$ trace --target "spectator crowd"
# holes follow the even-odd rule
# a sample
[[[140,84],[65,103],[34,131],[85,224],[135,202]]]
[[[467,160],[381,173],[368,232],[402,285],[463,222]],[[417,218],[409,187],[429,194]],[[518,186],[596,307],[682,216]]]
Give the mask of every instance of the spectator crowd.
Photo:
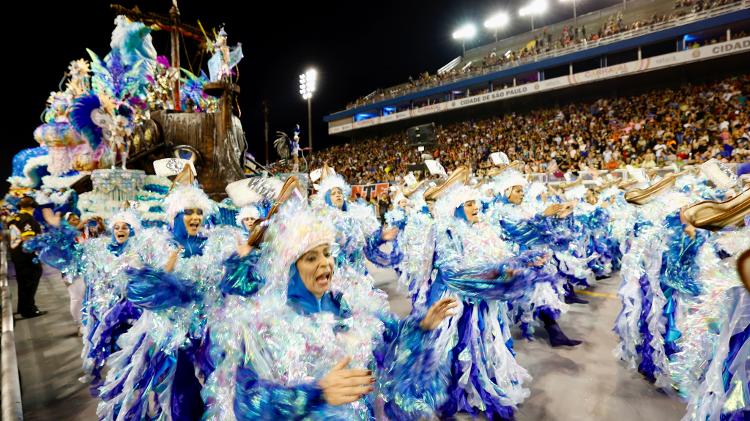
[[[646,168],[679,163],[702,162],[714,157],[728,162],[750,160],[750,120],[747,98],[750,88],[750,74],[744,74],[712,82],[684,85],[676,89],[657,89],[640,95],[598,99],[592,102],[578,102],[561,106],[500,115],[496,117],[437,126],[436,148],[422,152],[411,146],[405,132],[370,138],[315,151],[309,162],[309,169],[319,168],[326,162],[353,184],[366,184],[395,181],[407,173],[410,165],[422,163],[425,153],[438,160],[448,172],[459,165],[466,165],[481,173],[489,164],[488,155],[493,152],[503,151],[513,160],[524,161],[526,173],[545,173],[554,178],[562,177],[563,173],[588,168],[614,170],[629,165]],[[274,171],[288,172],[291,164],[286,161],[273,164]]]
[[[597,27],[565,25],[558,34],[554,34],[545,27],[535,34],[534,38],[523,46],[505,51],[498,51],[494,48],[484,57],[460,64],[448,71],[432,74],[423,71],[417,78],[409,77],[408,83],[388,88],[379,88],[367,96],[361,97],[347,105],[349,109],[449,83],[476,75],[519,65],[539,55],[578,45],[595,44],[601,40],[629,31],[635,31],[645,28],[652,28],[656,25],[692,13],[696,13],[729,4],[740,0],[676,0],[674,11],[668,14],[655,14],[646,19],[633,19],[628,22],[622,11],[612,14]],[[697,47],[699,42],[695,42],[685,48]]]

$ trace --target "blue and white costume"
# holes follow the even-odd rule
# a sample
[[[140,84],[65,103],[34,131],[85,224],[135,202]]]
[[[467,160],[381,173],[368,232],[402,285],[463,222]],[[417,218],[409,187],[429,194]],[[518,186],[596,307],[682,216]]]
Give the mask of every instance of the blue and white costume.
[[[335,264],[331,288],[318,300],[303,284],[295,263],[307,251],[324,244],[333,244],[337,233],[330,223],[302,202],[286,203],[270,223],[266,242],[258,267],[266,284],[255,299],[234,296],[228,298],[220,316],[211,321],[211,355],[216,361],[216,369],[208,379],[203,394],[208,407],[206,418],[217,420],[288,419],[368,420],[373,418],[377,400],[384,400],[386,412],[391,419],[418,419],[431,416],[436,406],[444,400],[444,381],[439,376],[432,334],[419,329],[419,317],[411,317],[399,322],[387,313],[371,310],[370,297],[360,294],[360,289],[350,289],[352,283],[339,277],[341,264],[350,265],[346,260]],[[327,404],[318,381],[328,373],[336,362],[347,356],[352,358],[350,367],[371,369],[377,381],[375,391],[350,404],[335,406]]]
[[[143,314],[133,327],[117,341],[121,350],[111,356],[107,363],[109,370],[106,381],[100,392],[101,402],[96,411],[101,420],[149,419],[194,420],[202,415],[203,407],[200,397],[200,377],[211,369],[203,363],[201,347],[205,334],[206,315],[212,312],[212,306],[220,306],[222,295],[221,287],[225,272],[224,263],[236,249],[235,229],[213,228],[207,234],[189,235],[183,219],[185,210],[201,210],[205,216],[215,210],[215,205],[199,188],[192,186],[181,186],[174,189],[165,200],[166,212],[172,222],[170,231],[155,231],[143,234],[142,240],[153,244],[156,253],[143,257],[143,267],[128,269],[127,299],[143,310]],[[182,249],[171,273],[164,269],[168,258],[173,251]]]

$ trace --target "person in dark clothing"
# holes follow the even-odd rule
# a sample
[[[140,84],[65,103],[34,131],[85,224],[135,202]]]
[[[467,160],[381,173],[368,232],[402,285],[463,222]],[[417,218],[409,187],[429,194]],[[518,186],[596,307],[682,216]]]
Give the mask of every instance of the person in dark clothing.
[[[32,197],[23,197],[18,204],[19,212],[8,220],[8,226],[10,233],[10,256],[15,269],[18,288],[18,301],[17,310],[23,318],[31,318],[44,315],[47,311],[40,311],[35,304],[35,296],[43,270],[41,264],[36,258],[35,252],[29,253],[23,250],[23,243],[34,236],[41,234],[41,226],[35,219],[33,215],[36,203]]]

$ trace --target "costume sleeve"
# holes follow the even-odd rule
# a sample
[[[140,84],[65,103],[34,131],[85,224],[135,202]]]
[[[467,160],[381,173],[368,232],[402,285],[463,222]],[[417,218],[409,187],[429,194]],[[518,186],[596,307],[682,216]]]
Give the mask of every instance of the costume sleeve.
[[[525,221],[513,221],[501,220],[500,225],[506,238],[520,245],[522,248],[527,249],[543,245],[555,249],[566,248],[569,238],[560,228],[555,222],[552,217],[546,217],[542,215],[537,215]]]
[[[403,254],[399,246],[398,237],[392,241],[391,240],[392,248],[390,252],[383,252],[380,247],[386,243],[382,238],[383,229],[381,228],[367,238],[364,250],[366,258],[378,266],[383,267],[393,267],[399,264],[403,258]]]
[[[174,307],[180,307],[199,299],[199,294],[195,287],[188,281],[177,277],[172,273],[161,270],[145,267],[139,269],[129,268],[125,271],[128,277],[127,298],[135,305],[148,310],[156,311]]]
[[[260,255],[259,251],[253,250],[248,255],[241,257],[236,253],[232,254],[225,263],[225,274],[220,286],[223,293],[248,297],[254,295],[264,285],[264,281],[260,277],[256,266]]]
[[[391,316],[381,316],[385,329],[382,343],[376,348],[375,355],[378,366],[378,388],[386,402],[385,407],[386,413],[390,419],[429,419],[434,416],[437,409],[447,398],[446,394],[448,379],[439,368],[439,352],[435,348],[434,336],[420,328],[419,324],[424,314],[414,314],[403,320],[399,321]]]
[[[305,416],[315,412],[326,405],[321,387],[314,383],[309,383],[292,386],[285,386],[259,378],[252,365],[245,365],[237,368],[235,389],[234,412],[237,420],[256,420],[260,419],[279,420],[300,419]]]
[[[466,297],[472,297],[486,300],[509,299],[522,295],[527,288],[533,283],[536,277],[528,268],[535,260],[543,255],[543,251],[527,251],[502,261],[468,267],[463,267],[460,263],[464,261],[461,240],[452,236],[449,230],[440,236],[437,246],[438,255],[437,264],[439,271],[438,275],[447,288]]]
[[[75,239],[80,232],[63,221],[59,227],[53,228],[42,234],[30,238],[25,241],[23,245],[24,251],[29,253],[36,252],[38,257],[41,262],[61,271],[70,270],[71,266],[76,264],[77,257],[81,257],[74,252]]]

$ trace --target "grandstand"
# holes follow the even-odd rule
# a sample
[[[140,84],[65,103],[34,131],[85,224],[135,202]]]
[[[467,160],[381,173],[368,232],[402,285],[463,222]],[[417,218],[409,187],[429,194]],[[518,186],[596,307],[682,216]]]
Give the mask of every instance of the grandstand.
[[[564,21],[469,50],[432,74],[424,74],[417,79],[401,85],[377,90],[355,101],[347,109],[325,116],[329,134],[357,139],[380,135],[430,121],[448,121],[495,113],[511,104],[527,106],[535,101],[549,103],[550,99],[570,98],[572,92],[577,97],[621,92],[624,84],[641,89],[675,81],[701,80],[718,69],[742,70],[750,55],[750,1],[717,1],[711,2],[660,0],[637,0],[627,3],[627,7],[613,6],[578,17]]]

